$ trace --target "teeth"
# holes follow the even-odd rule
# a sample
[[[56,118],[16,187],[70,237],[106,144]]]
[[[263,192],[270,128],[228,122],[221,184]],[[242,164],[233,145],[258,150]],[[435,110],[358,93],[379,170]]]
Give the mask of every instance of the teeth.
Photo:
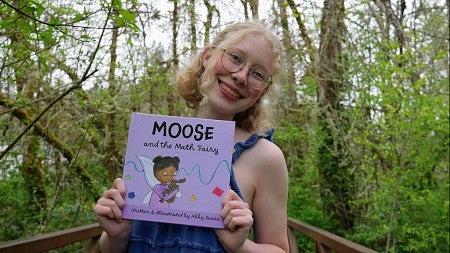
[[[228,87],[228,86],[221,84],[221,87],[231,95],[237,98],[241,96],[240,95]]]

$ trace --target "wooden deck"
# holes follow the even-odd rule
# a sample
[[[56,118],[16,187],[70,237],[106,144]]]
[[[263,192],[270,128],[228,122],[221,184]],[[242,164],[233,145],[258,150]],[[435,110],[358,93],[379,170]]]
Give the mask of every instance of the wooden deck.
[[[54,249],[60,248],[77,242],[86,241],[86,252],[96,252],[95,246],[96,241],[102,232],[102,230],[98,224],[92,224],[74,228],[21,239],[0,243],[0,252],[5,253],[32,253],[45,252]],[[288,234],[291,253],[298,253],[299,251],[296,240],[295,230],[309,237],[314,241],[314,253],[329,253],[333,252],[342,253],[375,253],[376,251],[350,241],[336,235],[288,217]]]

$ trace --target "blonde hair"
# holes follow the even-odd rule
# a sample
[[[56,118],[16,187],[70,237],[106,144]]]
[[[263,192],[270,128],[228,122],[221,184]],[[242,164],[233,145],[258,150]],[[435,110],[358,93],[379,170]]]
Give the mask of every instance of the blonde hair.
[[[272,79],[271,85],[264,90],[263,94],[253,106],[246,110],[236,114],[233,120],[236,122],[236,126],[244,130],[253,132],[254,131],[261,132],[274,126],[274,116],[275,108],[281,89],[280,80],[282,52],[283,52],[281,44],[278,38],[262,23],[258,21],[247,21],[232,24],[217,34],[213,42],[209,45],[210,49],[223,48],[249,34],[255,34],[263,37],[271,47],[274,57]],[[204,92],[208,87],[214,83],[214,74],[211,70],[213,64],[207,66],[205,70],[203,66],[202,59],[203,52],[198,52],[192,59],[190,64],[189,64],[178,72],[175,80],[175,84],[179,93],[184,99],[188,107],[195,108],[207,102],[208,99]],[[220,49],[216,53],[211,53],[209,62],[215,62],[220,56]]]

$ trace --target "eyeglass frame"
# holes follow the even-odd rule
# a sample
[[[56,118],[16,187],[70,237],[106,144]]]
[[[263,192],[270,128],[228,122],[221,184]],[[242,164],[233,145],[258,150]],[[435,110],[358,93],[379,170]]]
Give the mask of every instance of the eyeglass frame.
[[[264,85],[260,88],[254,86],[249,80],[249,76],[251,72],[252,68],[256,67],[255,66],[251,66],[246,63],[246,57],[242,57],[243,59],[243,61],[242,66],[235,65],[238,67],[240,67],[235,71],[231,71],[226,68],[223,62],[224,55],[226,54],[228,50],[231,50],[228,48],[223,48],[221,49],[222,53],[221,58],[221,62],[223,69],[230,73],[236,73],[242,70],[245,66],[249,66],[249,70],[247,74],[247,80],[250,86],[255,89],[258,90],[263,90],[269,87],[272,83],[272,75],[268,74],[268,76],[263,81]],[[236,49],[235,49],[231,49],[233,50],[240,51]],[[235,64],[231,61],[233,60],[230,60],[232,64]],[[229,54],[227,55],[230,57],[231,57]]]

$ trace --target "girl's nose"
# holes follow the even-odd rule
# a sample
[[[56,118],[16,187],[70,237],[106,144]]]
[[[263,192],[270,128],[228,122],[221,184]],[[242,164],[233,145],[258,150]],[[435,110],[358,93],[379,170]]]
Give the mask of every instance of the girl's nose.
[[[248,65],[245,65],[243,68],[236,72],[232,73],[231,74],[232,79],[237,83],[244,86],[247,86],[249,71],[250,69]]]

